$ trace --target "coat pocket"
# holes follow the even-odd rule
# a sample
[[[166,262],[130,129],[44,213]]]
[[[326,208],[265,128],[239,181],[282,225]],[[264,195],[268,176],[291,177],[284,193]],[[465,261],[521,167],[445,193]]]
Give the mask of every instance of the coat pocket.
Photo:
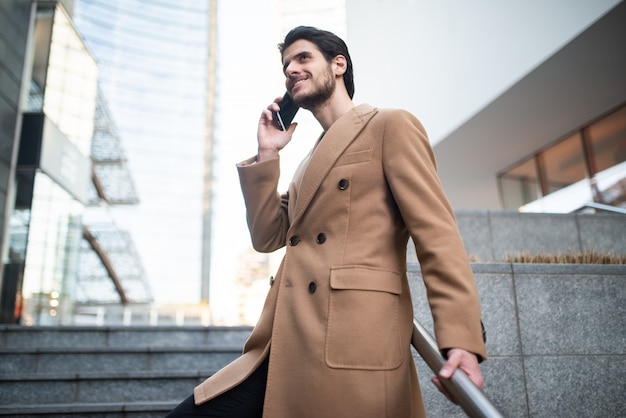
[[[328,367],[339,368],[374,370],[388,370],[398,368],[402,362],[402,355],[400,333],[399,300],[402,290],[401,275],[396,272],[360,266],[351,266],[331,269],[330,285],[331,290],[325,348],[325,360]]]

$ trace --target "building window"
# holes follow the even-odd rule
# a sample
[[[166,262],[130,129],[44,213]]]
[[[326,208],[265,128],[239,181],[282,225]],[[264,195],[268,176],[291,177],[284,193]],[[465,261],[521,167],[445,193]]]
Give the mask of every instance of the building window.
[[[516,208],[521,206],[528,202],[535,200],[541,197],[541,189],[539,180],[539,176],[537,168],[537,162],[535,158],[530,158],[500,176],[500,188],[503,201],[505,208]]]
[[[73,26],[63,7],[57,4],[52,11],[46,4],[38,11],[35,29],[36,34],[33,83],[37,85],[31,88],[31,93],[40,89],[43,93],[43,112],[59,129],[85,156],[89,156],[92,136],[97,90],[97,64]]]
[[[585,179],[586,175],[581,136],[579,132],[545,150],[537,155],[538,162],[541,169],[542,189],[542,194],[547,195],[571,185],[581,180]]]
[[[24,193],[32,193],[32,201],[29,208],[16,210],[11,221],[11,238],[12,250],[15,243],[24,261],[21,322],[27,325],[44,325],[69,323],[71,319],[73,293],[75,284],[82,212],[84,207],[45,173],[39,171],[35,173],[31,191],[25,189]]]
[[[503,172],[498,177],[502,201],[504,209],[509,209],[542,210],[559,207],[559,211],[573,211],[590,201],[620,207],[626,206],[626,105],[569,136],[538,152]],[[569,200],[570,204],[561,203],[553,204],[558,200]],[[548,194],[550,203],[545,204]]]
[[[626,105],[619,110],[611,114],[589,127],[586,131],[586,135],[590,146],[591,154],[590,158],[592,167],[591,174],[594,175],[626,161]]]

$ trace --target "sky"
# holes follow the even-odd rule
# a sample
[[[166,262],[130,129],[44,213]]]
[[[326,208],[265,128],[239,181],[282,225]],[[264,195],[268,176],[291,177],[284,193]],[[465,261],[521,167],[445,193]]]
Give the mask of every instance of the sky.
[[[214,317],[219,321],[229,321],[236,294],[233,284],[237,269],[239,256],[250,248],[251,244],[245,217],[245,208],[236,167],[237,163],[255,155],[257,151],[256,133],[258,121],[263,110],[277,97],[282,96],[285,89],[281,63],[277,45],[284,36],[277,10],[272,8],[272,1],[248,1],[242,2],[220,2],[218,10],[218,84],[215,135],[214,198],[214,211],[211,280],[211,305]],[[308,112],[301,110],[295,117],[298,127],[290,143],[281,152],[281,177],[279,183],[279,191],[286,191],[293,172],[321,132],[319,125]],[[324,26],[319,17],[307,20],[307,25]],[[283,254],[279,249],[277,257]]]

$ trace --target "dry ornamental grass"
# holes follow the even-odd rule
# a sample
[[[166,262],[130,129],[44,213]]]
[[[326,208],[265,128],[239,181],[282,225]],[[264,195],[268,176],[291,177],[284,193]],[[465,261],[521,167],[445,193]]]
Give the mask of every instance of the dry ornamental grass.
[[[517,255],[508,255],[503,258],[503,262],[518,263],[538,263],[561,264],[626,264],[626,254],[619,255],[608,253],[602,253],[594,251],[589,251],[585,252],[572,252],[561,254],[539,254],[521,253]]]

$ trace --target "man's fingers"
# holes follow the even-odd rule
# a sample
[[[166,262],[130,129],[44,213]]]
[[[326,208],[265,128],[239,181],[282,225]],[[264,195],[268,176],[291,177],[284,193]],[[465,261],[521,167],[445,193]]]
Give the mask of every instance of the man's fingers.
[[[470,379],[478,388],[482,389],[484,385],[484,379],[482,375],[477,361],[475,355],[463,350],[457,349],[453,349],[448,352],[448,358],[446,362],[442,367],[438,375],[440,378],[447,379],[451,378],[456,369],[458,368],[465,372]]]
[[[445,379],[451,378],[454,372],[459,366],[461,358],[460,356],[455,355],[455,353],[451,352],[446,363],[442,367],[439,372],[439,376]]]

